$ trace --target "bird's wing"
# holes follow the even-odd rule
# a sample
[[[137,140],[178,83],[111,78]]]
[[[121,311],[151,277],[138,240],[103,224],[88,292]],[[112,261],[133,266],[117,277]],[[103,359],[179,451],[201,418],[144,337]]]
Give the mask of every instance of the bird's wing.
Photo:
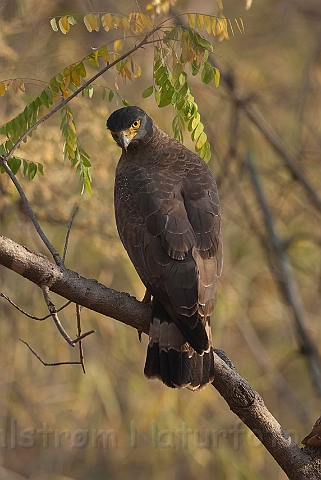
[[[217,280],[221,267],[221,232],[217,191],[214,179],[207,165],[186,148],[179,152],[180,156],[169,169],[150,168],[134,165],[128,167],[116,177],[115,188],[115,207],[117,224],[120,236],[132,262],[146,287],[157,300],[162,303],[175,323],[195,350],[201,352],[208,347],[208,339],[205,330],[206,317],[212,313],[216,300]]]

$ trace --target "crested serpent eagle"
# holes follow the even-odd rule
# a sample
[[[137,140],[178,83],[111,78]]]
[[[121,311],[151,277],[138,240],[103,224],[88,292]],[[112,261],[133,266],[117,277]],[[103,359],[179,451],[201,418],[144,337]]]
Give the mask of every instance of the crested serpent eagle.
[[[214,379],[214,360],[211,341],[210,316],[215,307],[217,296],[217,285],[222,266],[222,243],[220,209],[216,184],[212,173],[207,164],[197,155],[162,131],[153,120],[140,107],[130,106],[115,110],[107,120],[107,127],[122,152],[116,170],[114,201],[116,222],[120,238],[133,264],[152,299],[152,310],[148,349],[144,373],[149,378],[160,378],[168,387],[186,387],[193,390],[199,390]]]

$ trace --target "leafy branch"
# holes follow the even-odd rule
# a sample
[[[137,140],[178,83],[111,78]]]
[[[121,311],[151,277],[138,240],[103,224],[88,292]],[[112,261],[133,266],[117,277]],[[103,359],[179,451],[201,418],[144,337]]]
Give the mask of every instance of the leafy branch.
[[[77,136],[76,127],[72,110],[67,104],[80,93],[91,98],[94,91],[94,83],[103,73],[115,67],[117,71],[116,77],[120,77],[125,82],[141,76],[141,67],[133,61],[133,53],[149,43],[154,44],[154,84],[143,92],[142,97],[146,98],[154,92],[156,101],[160,108],[171,104],[177,112],[172,125],[174,136],[179,140],[183,140],[183,131],[186,125],[196,150],[207,162],[211,156],[210,147],[188,79],[187,67],[189,64],[191,76],[196,76],[199,72],[202,82],[206,85],[213,83],[217,88],[220,78],[220,71],[208,62],[208,54],[214,50],[211,44],[201,33],[196,32],[196,27],[200,32],[205,28],[207,32],[228,38],[228,28],[233,30],[231,20],[200,14],[188,14],[189,27],[184,28],[180,26],[165,28],[165,23],[173,19],[165,20],[155,27],[150,17],[140,12],[133,12],[127,16],[123,16],[106,13],[102,15],[91,13],[84,16],[84,23],[89,31],[98,31],[101,24],[106,31],[118,29],[123,31],[124,39],[129,32],[135,35],[144,35],[143,39],[122,55],[118,53],[124,46],[124,41],[120,39],[113,41],[113,52],[109,51],[108,46],[104,45],[92,51],[81,60],[66,67],[51,79],[45,89],[15,117],[0,128],[0,134],[6,135],[6,139],[0,146],[0,154],[7,163],[14,175],[21,169],[23,175],[27,175],[30,181],[38,173],[43,175],[43,165],[14,155],[15,150],[25,143],[40,124],[61,110],[61,129],[63,140],[63,158],[77,169],[82,185],[82,193],[85,189],[91,194],[90,156],[83,148]],[[23,79],[11,79],[0,81],[0,95],[4,95],[11,87],[15,93],[26,90]],[[68,33],[71,25],[78,23],[73,16],[63,16],[57,21],[55,17],[50,22],[53,30]],[[118,84],[115,80],[115,90],[110,88],[108,96],[105,86],[102,91],[102,98],[111,102],[115,97],[120,99],[125,106],[129,104],[118,92]],[[101,61],[107,63],[97,74],[85,81],[87,74],[86,63],[95,68],[100,68]],[[242,22],[234,20],[240,32],[244,31]],[[42,117],[43,106],[51,111]],[[157,10],[153,9],[148,13],[155,16]],[[0,172],[4,174],[5,168],[0,165]],[[50,110],[54,103],[59,100],[59,104]]]
[[[0,154],[15,174],[23,164],[23,173],[27,173],[31,181],[37,172],[37,166],[32,162],[28,165],[27,161],[12,155],[15,151],[32,133],[38,126],[60,110],[65,109],[62,118],[61,130],[64,138],[64,156],[69,159],[74,167],[76,164],[84,183],[85,187],[90,194],[90,167],[89,156],[78,143],[75,126],[71,110],[66,108],[68,103],[82,92],[88,92],[93,83],[102,75],[145,45],[150,37],[160,28],[156,27],[153,31],[147,33],[141,41],[124,54],[109,63],[109,54],[106,46],[100,48],[85,57],[92,65],[99,66],[99,58],[103,58],[108,64],[80,86],[80,77],[86,77],[86,71],[83,61],[65,68],[63,72],[52,78],[49,85],[35,100],[25,107],[24,111],[1,127],[0,133],[7,135],[7,140],[0,147]],[[61,102],[44,116],[40,116],[40,106],[50,108],[57,98],[61,98]],[[38,165],[38,170],[41,174],[43,168]],[[3,174],[5,170],[1,165],[0,170]]]

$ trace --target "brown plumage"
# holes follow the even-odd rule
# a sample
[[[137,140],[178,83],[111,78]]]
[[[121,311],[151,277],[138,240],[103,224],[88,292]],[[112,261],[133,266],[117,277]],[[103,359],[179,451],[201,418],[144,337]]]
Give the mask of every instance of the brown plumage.
[[[117,228],[122,242],[143,283],[152,296],[152,313],[149,343],[144,373],[149,378],[157,377],[170,387],[187,387],[193,390],[199,390],[214,379],[214,368],[210,324],[210,316],[215,307],[217,295],[217,283],[222,267],[222,244],[219,200],[215,180],[207,164],[197,155],[162,131],[152,119],[141,109],[133,106],[121,108],[113,113],[107,121],[107,126],[122,152],[116,171],[114,199]]]

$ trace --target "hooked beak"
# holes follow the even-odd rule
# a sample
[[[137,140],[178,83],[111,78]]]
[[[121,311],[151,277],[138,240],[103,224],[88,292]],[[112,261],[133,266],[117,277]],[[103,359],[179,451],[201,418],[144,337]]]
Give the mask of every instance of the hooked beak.
[[[119,138],[120,143],[123,148],[124,148],[126,152],[129,144],[130,144],[131,140],[124,132],[121,132]]]

